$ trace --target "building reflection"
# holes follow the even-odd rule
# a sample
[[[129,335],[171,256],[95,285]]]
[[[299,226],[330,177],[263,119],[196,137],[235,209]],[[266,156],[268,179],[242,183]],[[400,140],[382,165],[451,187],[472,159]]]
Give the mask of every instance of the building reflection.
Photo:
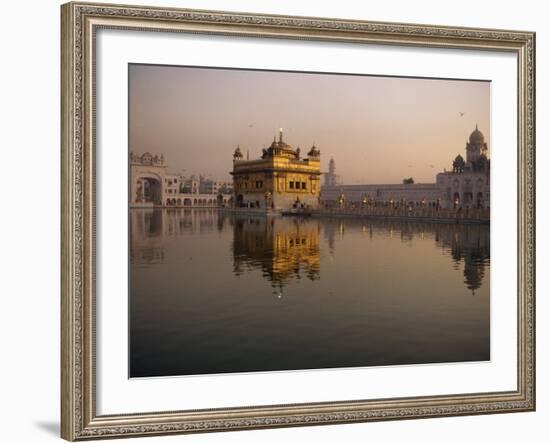
[[[476,290],[481,287],[486,271],[489,272],[490,256],[490,232],[488,226],[478,225],[449,225],[445,227],[439,226],[436,232],[436,241],[438,245],[445,250],[450,251],[453,260],[458,267],[462,261],[464,265],[464,282],[469,290],[474,294]]]
[[[185,234],[194,234],[198,235],[224,228],[220,224],[220,220],[215,209],[192,209],[175,208],[171,209],[130,209],[130,233],[131,237],[130,254],[131,263],[152,264],[164,263],[165,242]]]
[[[358,219],[277,217],[233,215],[215,210],[202,209],[131,209],[130,214],[130,226],[131,240],[130,255],[132,263],[147,265],[162,264],[165,258],[165,247],[176,238],[186,235],[200,235],[214,231],[232,233],[233,273],[239,275],[251,270],[260,270],[264,278],[281,291],[290,281],[305,278],[312,280],[320,279],[322,247],[333,260],[337,253],[347,254],[339,243],[347,234],[354,235],[359,231],[364,238],[372,240],[382,237],[400,241],[412,247],[415,242],[433,239],[436,246],[450,259],[455,270],[462,271],[465,285],[473,295],[489,277],[490,261],[490,231],[488,225],[432,224],[424,223]]]
[[[164,220],[163,211],[148,209],[130,210],[130,262],[133,264],[159,264],[164,262],[164,248],[159,240],[164,234],[163,224]]]
[[[433,237],[437,246],[452,259],[454,269],[463,271],[464,283],[473,294],[482,286],[484,279],[488,277],[490,262],[490,229],[488,225],[444,224],[431,224],[419,222],[407,222],[393,221],[348,219],[335,218],[323,220],[323,235],[327,243],[330,256],[334,257],[338,239],[344,236],[345,232],[359,229],[371,239],[375,236],[384,235],[391,239],[398,238],[407,245],[412,246],[415,241]]]
[[[274,217],[238,217],[233,220],[233,244],[234,272],[238,275],[242,274],[244,270],[260,269],[264,277],[269,280],[274,288],[282,289],[285,284],[293,279],[307,278],[312,281],[320,278],[320,227],[317,221],[296,218]]]

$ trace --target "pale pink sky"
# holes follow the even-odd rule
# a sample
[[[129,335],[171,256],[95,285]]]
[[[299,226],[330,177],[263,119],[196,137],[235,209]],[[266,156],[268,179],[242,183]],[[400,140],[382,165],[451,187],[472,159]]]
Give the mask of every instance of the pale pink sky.
[[[238,70],[142,65],[129,65],[130,149],[139,154],[148,151],[154,154],[163,153],[170,171],[187,175],[202,174],[220,180],[230,180],[233,151],[237,145],[253,159],[260,156],[262,148],[269,146],[279,127],[283,128],[286,142],[306,153],[314,142],[320,150],[322,171],[327,171],[329,158],[334,157],[338,174],[342,175],[345,183],[400,183],[403,178],[412,176],[416,182],[433,182],[437,173],[451,167],[451,162],[458,153],[465,155],[465,142],[477,123],[490,148],[490,82],[481,81],[400,78],[350,75]]]

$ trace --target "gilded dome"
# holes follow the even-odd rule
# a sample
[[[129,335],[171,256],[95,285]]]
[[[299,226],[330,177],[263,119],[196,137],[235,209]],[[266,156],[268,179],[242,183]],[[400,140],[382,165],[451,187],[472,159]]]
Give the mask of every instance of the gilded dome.
[[[484,143],[484,137],[483,133],[479,130],[477,125],[476,123],[476,127],[474,131],[470,134],[469,138],[469,142],[472,144]]]
[[[240,149],[240,145],[239,147],[238,145],[234,153],[233,158],[236,159],[242,159],[243,157],[243,155]]]
[[[317,157],[321,156],[320,155],[320,150],[313,144],[309,152],[308,151],[308,156]]]
[[[297,151],[290,145],[283,141],[283,132],[281,127],[279,130],[279,138],[278,140],[274,137],[273,141],[267,151],[268,154],[271,155],[278,154],[276,155],[285,154],[291,156],[295,156],[299,155],[299,147]]]

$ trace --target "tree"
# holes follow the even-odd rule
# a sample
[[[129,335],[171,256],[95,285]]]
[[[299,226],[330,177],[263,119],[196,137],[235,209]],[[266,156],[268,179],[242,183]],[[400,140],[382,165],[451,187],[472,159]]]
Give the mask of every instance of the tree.
[[[411,177],[403,179],[403,184],[414,184],[414,179]]]

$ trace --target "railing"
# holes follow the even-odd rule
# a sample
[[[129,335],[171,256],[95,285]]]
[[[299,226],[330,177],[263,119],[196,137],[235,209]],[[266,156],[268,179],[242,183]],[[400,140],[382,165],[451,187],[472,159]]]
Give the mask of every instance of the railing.
[[[482,208],[466,208],[451,209],[420,207],[379,207],[369,206],[353,207],[352,206],[340,208],[323,208],[311,210],[313,214],[318,215],[351,216],[383,218],[401,218],[422,219],[438,221],[463,222],[489,222],[490,218],[490,210]]]

